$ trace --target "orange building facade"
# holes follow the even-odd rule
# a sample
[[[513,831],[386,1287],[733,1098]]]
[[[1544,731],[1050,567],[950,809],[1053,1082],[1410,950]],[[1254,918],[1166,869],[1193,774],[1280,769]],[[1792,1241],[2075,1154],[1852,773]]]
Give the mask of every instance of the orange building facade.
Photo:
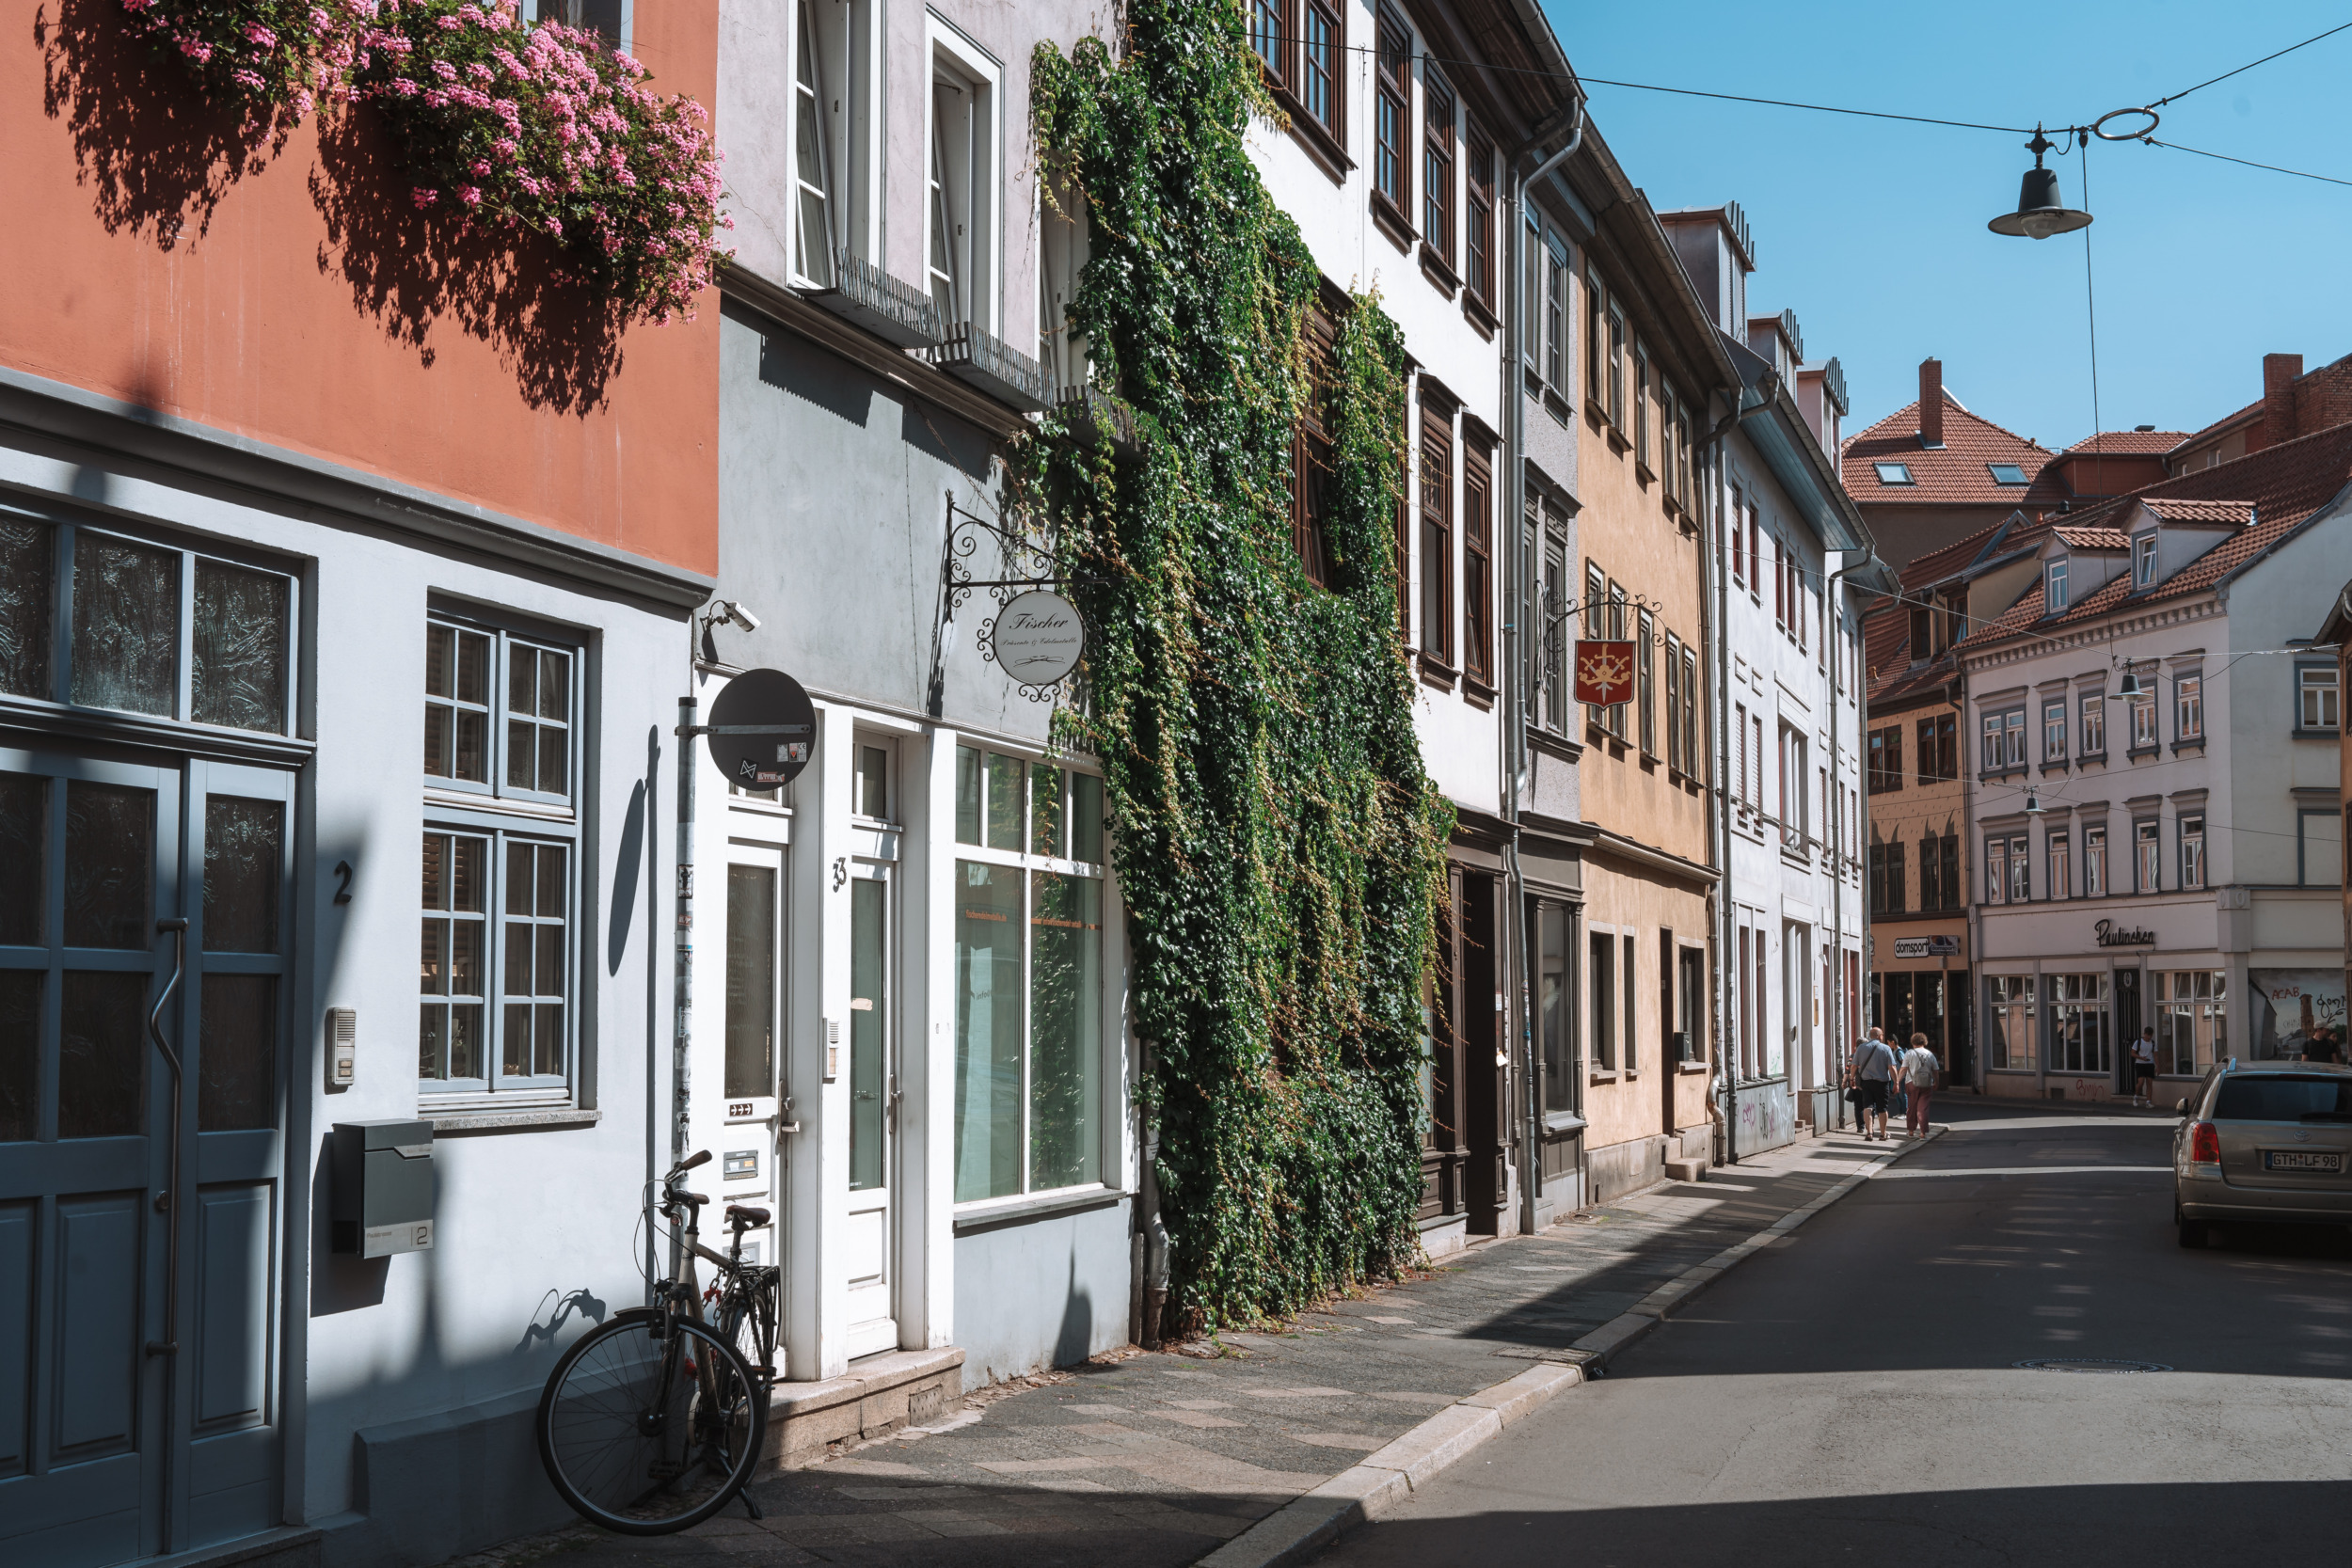
[[[278,144],[248,150],[196,75],[137,36],[114,0],[8,0],[0,35],[0,842],[9,910],[0,930],[0,1363],[32,1370],[0,1424],[0,1560],[106,1564],[220,1548],[343,1563],[436,1560],[557,1519],[528,1431],[560,1327],[641,1299],[638,1190],[665,1137],[671,962],[672,730],[688,671],[687,619],[717,568],[719,308],[667,325],[620,325],[552,248],[421,212],[389,132],[367,107],[310,119]],[[659,90],[712,100],[717,0],[612,9]],[[392,1210],[376,1155],[430,1168]]]

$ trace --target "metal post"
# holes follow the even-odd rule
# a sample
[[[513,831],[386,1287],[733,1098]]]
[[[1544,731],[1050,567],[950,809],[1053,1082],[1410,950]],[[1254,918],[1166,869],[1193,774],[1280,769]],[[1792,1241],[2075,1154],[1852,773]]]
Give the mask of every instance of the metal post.
[[[688,1149],[691,1094],[690,1064],[692,1009],[695,798],[695,736],[699,733],[697,698],[690,695],[679,702],[675,916],[675,1011],[672,1151],[673,1165],[685,1158]]]

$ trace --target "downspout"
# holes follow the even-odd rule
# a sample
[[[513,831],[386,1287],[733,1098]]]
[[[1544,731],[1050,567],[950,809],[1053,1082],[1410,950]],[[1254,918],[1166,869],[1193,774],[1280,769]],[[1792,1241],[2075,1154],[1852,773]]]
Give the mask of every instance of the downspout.
[[[1521,297],[1526,190],[1579,150],[1584,132],[1586,101],[1580,88],[1574,106],[1573,130],[1566,144],[1527,175],[1515,175],[1504,247],[1504,350],[1500,388],[1509,447],[1505,522],[1516,544],[1507,558],[1505,594],[1513,611],[1503,624],[1505,678],[1500,752],[1504,785],[1503,798],[1506,917],[1502,925],[1511,946],[1505,972],[1513,976],[1520,1045],[1518,1055],[1525,1111],[1519,1155],[1519,1226],[1522,1235],[1534,1231],[1540,1166],[1541,1095],[1534,1036],[1523,879],[1518,849],[1519,804],[1524,785],[1526,672],[1522,663],[1523,627],[1529,610],[1529,545],[1525,531],[1524,392],[1520,383],[1526,301]],[[1530,143],[1513,157],[1514,169],[1537,144]]]
[[[1836,832],[1836,818],[1843,816],[1842,803],[1833,797],[1833,837],[1830,858],[1833,874],[1833,950],[1836,959],[1830,1013],[1832,1025],[1825,1052],[1825,1086],[1834,1103],[1842,1071],[1837,1058],[1848,1031],[1842,1004],[1845,999],[1842,911],[1843,882],[1846,872],[1845,834]],[[1830,656],[1831,729],[1832,737],[1831,778],[1834,790],[1842,792],[1842,764],[1841,650],[1836,643],[1844,632],[1843,605],[1838,594],[1838,580],[1871,558],[1866,553],[1863,562],[1838,568],[1827,578],[1833,643]],[[1867,841],[1859,805],[1851,834],[1857,847]],[[1867,951],[1868,915],[1867,902],[1863,904],[1863,946]],[[1822,1135],[1819,1114],[1814,1117],[1816,1137]],[[1866,799],[1864,791],[1856,790],[1857,802]],[[1857,662],[1861,656],[1857,624]]]
[[[1730,410],[1699,443],[1714,467],[1709,484],[1709,508],[1715,522],[1713,550],[1704,535],[1700,542],[1702,578],[1700,598],[1702,645],[1713,649],[1716,662],[1713,787],[1717,805],[1716,819],[1709,824],[1710,858],[1718,863],[1722,876],[1708,895],[1717,907],[1709,911],[1710,944],[1714,949],[1716,1064],[1719,1081],[1717,1101],[1723,1119],[1725,1164],[1736,1164],[1736,1082],[1729,1073],[1729,1037],[1725,1022],[1731,1013],[1730,956],[1734,951],[1731,845],[1729,696],[1727,576],[1713,558],[1724,542],[1724,484],[1721,442],[1742,416],[1745,388],[1734,386]],[[1713,614],[1709,615],[1708,578],[1712,578]]]

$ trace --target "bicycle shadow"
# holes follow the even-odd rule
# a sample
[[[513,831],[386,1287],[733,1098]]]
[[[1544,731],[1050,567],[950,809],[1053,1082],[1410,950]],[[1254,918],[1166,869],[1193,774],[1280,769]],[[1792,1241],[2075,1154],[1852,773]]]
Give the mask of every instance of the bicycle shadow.
[[[551,1288],[544,1296],[511,1354],[523,1354],[541,1345],[552,1346],[565,1323],[577,1316],[599,1324],[605,1322],[611,1311],[609,1305],[583,1286],[562,1295]],[[549,1298],[555,1298],[555,1307],[543,1325],[539,1320],[539,1312],[545,1311]]]

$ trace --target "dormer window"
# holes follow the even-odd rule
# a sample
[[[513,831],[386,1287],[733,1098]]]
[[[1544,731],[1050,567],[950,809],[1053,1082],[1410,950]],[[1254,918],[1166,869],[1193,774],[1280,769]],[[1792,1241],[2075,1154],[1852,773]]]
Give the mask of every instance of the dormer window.
[[[2019,465],[1994,463],[1986,466],[1994,484],[2002,486],[2026,486],[2028,483],[2027,476]]]
[[[2068,607],[2068,562],[2061,559],[2050,562],[2046,573],[2045,611],[2053,613],[2063,610]]]
[[[1891,485],[1910,485],[1915,483],[1907,465],[1899,462],[1881,462],[1873,465],[1880,483]]]
[[[2155,580],[2157,538],[2153,530],[2138,535],[2133,542],[2134,579],[2135,588],[2143,589],[2153,585]]]

